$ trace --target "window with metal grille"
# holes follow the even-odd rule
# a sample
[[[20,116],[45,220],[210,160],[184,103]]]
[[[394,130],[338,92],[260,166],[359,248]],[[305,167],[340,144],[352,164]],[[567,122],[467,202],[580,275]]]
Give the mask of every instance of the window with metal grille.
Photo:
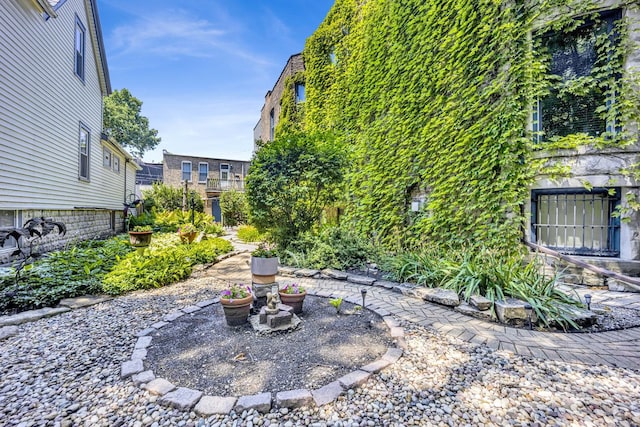
[[[604,188],[595,188],[590,191],[583,188],[577,189],[555,189],[533,190],[531,210],[532,218],[532,242],[548,247],[562,253],[578,255],[610,256],[615,257],[620,255],[620,223],[619,218],[611,216],[620,202],[620,189],[615,187],[615,194]]]
[[[549,70],[550,78],[549,94],[539,100],[533,111],[533,130],[538,141],[561,137],[577,133],[583,133],[596,137],[606,132],[614,133],[616,129],[615,123],[608,123],[600,110],[603,106],[608,109],[615,100],[607,82],[620,77],[611,74],[608,64],[610,60],[610,50],[617,40],[615,36],[615,24],[621,17],[621,12],[617,10],[604,12],[595,20],[587,20],[570,32],[552,32],[544,34],[541,38],[542,47],[550,56]]]

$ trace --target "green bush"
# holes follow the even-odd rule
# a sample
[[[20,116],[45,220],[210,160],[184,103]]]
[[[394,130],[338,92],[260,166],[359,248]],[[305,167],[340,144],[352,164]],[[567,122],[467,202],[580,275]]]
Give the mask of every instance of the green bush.
[[[244,192],[242,192],[235,190],[230,190],[222,193],[220,197],[220,206],[225,226],[236,226],[245,222],[248,216],[248,206]]]
[[[161,183],[154,183],[151,190],[147,190],[143,191],[143,195],[145,203],[145,209],[150,210],[154,210],[160,212],[182,209],[183,205],[183,188],[171,187]],[[188,199],[189,201],[193,200],[195,210],[199,212],[204,212],[204,203],[201,196],[194,189],[189,190]]]
[[[237,233],[237,237],[242,241],[246,243],[258,242],[263,240],[257,228],[251,225],[242,225],[238,227]]]
[[[326,268],[333,268],[343,270],[355,267],[360,267],[375,256],[375,252],[371,244],[357,235],[352,231],[340,227],[332,226],[324,228],[318,233],[307,232],[299,239],[291,243],[288,249],[280,253],[283,263],[295,266],[319,269]]]
[[[178,237],[174,234],[155,236],[149,248],[141,253],[137,252],[131,253],[119,262],[103,279],[102,288],[104,292],[115,295],[135,290],[157,288],[173,283],[188,277],[191,273],[193,265],[212,262],[218,255],[232,251],[232,246],[228,241],[216,238],[195,242],[190,245],[181,245]]]
[[[57,304],[60,299],[101,292],[101,281],[105,274],[111,270],[119,258],[123,257],[133,250],[126,237],[116,237],[111,239],[102,241],[94,240],[81,242],[64,250],[51,252],[45,257],[32,264],[27,265],[20,281],[15,285],[11,269],[5,269],[6,273],[0,275],[0,311],[24,310]]]
[[[155,225],[160,231],[167,232],[176,232],[181,225],[192,222],[192,216],[190,211],[174,210],[172,211],[157,212],[155,216]],[[193,218],[193,223],[197,230],[205,233],[206,234],[212,234],[218,236],[223,235],[224,231],[221,225],[215,222],[213,216],[200,212],[194,212]]]

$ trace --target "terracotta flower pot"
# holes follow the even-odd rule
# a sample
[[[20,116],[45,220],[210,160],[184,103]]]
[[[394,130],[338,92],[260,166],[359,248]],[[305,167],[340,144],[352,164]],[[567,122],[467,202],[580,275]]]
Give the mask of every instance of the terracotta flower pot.
[[[153,231],[138,231],[140,232],[133,231],[129,231],[130,240],[130,244],[135,247],[145,247],[149,246]]]
[[[301,293],[293,294],[284,293],[280,291],[279,294],[281,302],[284,304],[292,307],[295,314],[300,314],[302,311],[304,298],[305,298],[307,294],[306,291]]]
[[[253,300],[253,295],[248,295],[247,297],[238,299],[229,299],[221,298],[220,302],[223,308],[227,324],[230,326],[238,326],[243,324],[247,321],[250,311],[250,307]]]
[[[252,282],[258,284],[270,284],[275,282],[275,276],[278,272],[279,259],[277,257],[265,258],[251,256],[251,262]]]

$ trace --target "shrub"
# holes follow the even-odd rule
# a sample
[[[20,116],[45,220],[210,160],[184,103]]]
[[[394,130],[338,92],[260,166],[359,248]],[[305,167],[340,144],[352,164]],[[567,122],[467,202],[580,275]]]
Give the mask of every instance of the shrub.
[[[327,134],[319,134],[289,133],[279,137],[260,148],[253,158],[247,179],[246,195],[250,208],[251,223],[262,232],[268,232],[280,249],[286,249],[291,242],[318,223],[324,209],[339,197],[338,188],[344,175],[345,154],[342,147],[336,143],[335,138]]]
[[[263,240],[257,228],[251,225],[242,225],[238,227],[237,233],[237,237],[243,242],[248,243],[257,242]]]
[[[325,268],[333,268],[343,270],[354,267],[361,267],[374,256],[374,250],[371,244],[351,231],[340,227],[330,226],[323,229],[317,234],[310,232],[306,233],[299,239],[291,243],[286,251],[280,252],[284,264],[318,269]]]
[[[245,222],[248,216],[248,208],[244,192],[234,190],[230,190],[222,193],[220,197],[220,206],[225,226],[235,226]]]
[[[115,295],[135,290],[157,288],[182,280],[191,274],[193,265],[212,262],[218,255],[232,251],[232,246],[228,241],[216,238],[194,243],[190,245],[181,245],[178,236],[173,233],[156,237],[148,250],[143,253],[134,252],[128,255],[117,264],[103,279],[102,288],[104,292]]]
[[[192,223],[191,212],[189,211],[176,210],[172,211],[158,212],[155,216],[155,226],[164,232],[176,232],[183,224]],[[202,231],[207,234],[213,234],[219,236],[225,234],[221,226],[215,222],[213,216],[200,212],[194,212],[193,219],[193,223],[198,231]]]
[[[128,238],[116,237],[111,239],[102,241],[94,240],[81,242],[64,250],[52,252],[45,257],[26,267],[22,282],[17,285],[13,283],[13,276],[9,277],[5,274],[0,275],[0,310],[25,310],[50,305],[55,305],[60,299],[94,293],[101,292],[101,281],[105,274],[110,271],[119,259],[132,251]]]
[[[161,183],[154,183],[151,190],[147,190],[143,191],[143,195],[145,202],[145,208],[150,210],[154,209],[159,212],[177,210],[183,208],[183,188],[171,187]],[[194,209],[198,212],[204,212],[204,203],[201,197],[195,190],[191,189],[188,195],[188,201],[194,201]],[[191,209],[191,206],[186,207]]]

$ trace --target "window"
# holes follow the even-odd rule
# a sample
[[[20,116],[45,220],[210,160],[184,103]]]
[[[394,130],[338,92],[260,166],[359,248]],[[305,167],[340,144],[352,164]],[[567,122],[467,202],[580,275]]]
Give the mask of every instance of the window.
[[[594,188],[590,191],[583,188],[557,190],[553,189],[537,190],[532,191],[532,242],[545,246],[566,254],[607,256],[620,256],[620,219],[611,216],[620,202],[620,189],[616,188],[610,193],[608,189],[602,188]]]
[[[80,79],[84,81],[85,75],[85,44],[86,32],[84,27],[79,18],[76,16],[74,49],[75,53],[74,58],[74,69],[75,73]]]
[[[198,181],[201,182],[206,182],[208,177],[209,167],[208,163],[199,163],[199,176]]]
[[[303,84],[298,83],[295,85],[295,89],[296,103],[297,103],[305,101],[305,85]]]
[[[182,164],[182,181],[191,182],[192,165],[190,161],[183,161]]]
[[[616,128],[614,123],[608,123],[602,112],[602,107],[608,108],[614,100],[609,85],[604,83],[618,77],[611,74],[609,63],[611,55],[607,45],[614,40],[614,24],[620,17],[620,11],[603,13],[597,21],[587,21],[569,33],[547,33],[541,39],[542,48],[550,55],[549,73],[552,77],[548,95],[538,101],[533,113],[533,130],[536,134],[537,141],[579,133],[584,133],[595,137],[600,136],[605,132],[615,132]]]
[[[114,172],[119,173],[120,173],[120,161],[119,157],[114,155],[113,158],[113,168]]]
[[[90,132],[88,128],[81,123],[79,131],[79,178],[83,180],[89,180],[89,165],[90,143]]]
[[[274,139],[275,125],[275,118],[274,109],[272,108],[270,112],[270,134],[269,139],[272,140]]]
[[[230,165],[228,164],[220,164],[220,179],[221,181],[225,181],[229,180]]]
[[[16,211],[0,210],[0,228],[6,228],[14,227],[18,226],[17,222],[17,218]],[[17,248],[17,243],[14,238],[10,238],[5,242],[3,247],[0,247],[0,251],[10,249]]]
[[[103,148],[103,166],[110,169],[112,168],[112,164],[113,156],[111,151],[107,148]]]

